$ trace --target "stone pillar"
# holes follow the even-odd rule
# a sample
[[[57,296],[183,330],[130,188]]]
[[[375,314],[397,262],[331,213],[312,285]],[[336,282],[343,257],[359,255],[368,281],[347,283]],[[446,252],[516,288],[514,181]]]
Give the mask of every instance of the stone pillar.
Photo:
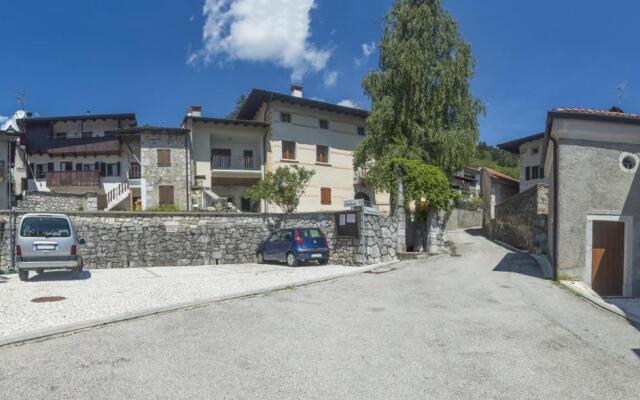
[[[404,207],[404,190],[402,172],[399,168],[397,171],[398,179],[398,191],[396,208],[395,212],[397,220],[397,243],[396,248],[397,252],[406,252],[406,211]]]
[[[430,253],[435,254],[441,253],[444,247],[444,232],[443,225],[444,215],[442,215],[438,212],[434,211],[430,211],[428,214],[428,226],[427,239],[426,241],[427,247],[426,251]]]

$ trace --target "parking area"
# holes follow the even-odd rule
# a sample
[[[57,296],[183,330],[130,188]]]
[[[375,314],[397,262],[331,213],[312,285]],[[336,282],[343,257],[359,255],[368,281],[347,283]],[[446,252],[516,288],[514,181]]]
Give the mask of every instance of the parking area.
[[[53,271],[34,276],[27,282],[21,282],[16,275],[0,275],[0,341],[7,338],[68,325],[86,322],[159,308],[210,299],[230,297],[263,290],[270,290],[275,287],[301,284],[311,280],[329,279],[358,271],[357,267],[331,265],[323,266],[311,265],[294,268],[272,264],[241,264],[235,265],[117,269],[97,269],[83,272],[77,279],[71,272]]]

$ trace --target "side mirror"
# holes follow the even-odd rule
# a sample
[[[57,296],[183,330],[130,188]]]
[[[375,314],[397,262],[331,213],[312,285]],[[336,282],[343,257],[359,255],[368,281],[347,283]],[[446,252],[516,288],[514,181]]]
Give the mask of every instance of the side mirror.
[[[79,239],[78,242],[80,245],[84,245],[86,244],[86,240],[84,239]]]

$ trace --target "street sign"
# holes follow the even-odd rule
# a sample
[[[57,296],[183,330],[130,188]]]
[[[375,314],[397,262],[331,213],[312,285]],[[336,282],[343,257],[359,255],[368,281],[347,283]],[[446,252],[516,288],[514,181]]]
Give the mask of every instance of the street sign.
[[[344,206],[347,208],[351,208],[364,207],[364,199],[352,199],[348,200],[345,200],[344,202]]]

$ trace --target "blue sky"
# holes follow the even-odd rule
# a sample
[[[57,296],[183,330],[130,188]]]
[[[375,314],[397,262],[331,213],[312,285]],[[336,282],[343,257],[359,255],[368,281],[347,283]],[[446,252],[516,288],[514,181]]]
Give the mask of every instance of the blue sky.
[[[293,78],[304,85],[306,97],[336,102],[348,100],[367,107],[360,83],[366,72],[377,65],[377,51],[367,47],[368,58],[362,48],[380,38],[382,17],[392,0],[314,0],[291,0],[237,0],[232,13],[223,3],[232,0],[207,0],[208,14],[203,14],[204,0],[58,0],[32,0],[3,4],[0,33],[3,61],[0,70],[0,115],[9,116],[17,107],[15,92],[25,90],[27,108],[42,115],[120,112],[137,112],[139,122],[172,126],[178,125],[187,106],[201,103],[207,116],[224,116],[232,109],[237,97],[255,87],[287,92]],[[640,113],[640,28],[636,21],[640,4],[631,0],[617,2],[615,7],[596,0],[569,1],[445,0],[445,5],[459,22],[462,34],[472,46],[478,64],[472,91],[487,103],[487,116],[481,118],[481,139],[494,143],[543,130],[547,109],[560,106],[607,108],[618,103],[617,85],[627,82],[622,102],[624,111]],[[230,30],[230,23],[238,23]]]

